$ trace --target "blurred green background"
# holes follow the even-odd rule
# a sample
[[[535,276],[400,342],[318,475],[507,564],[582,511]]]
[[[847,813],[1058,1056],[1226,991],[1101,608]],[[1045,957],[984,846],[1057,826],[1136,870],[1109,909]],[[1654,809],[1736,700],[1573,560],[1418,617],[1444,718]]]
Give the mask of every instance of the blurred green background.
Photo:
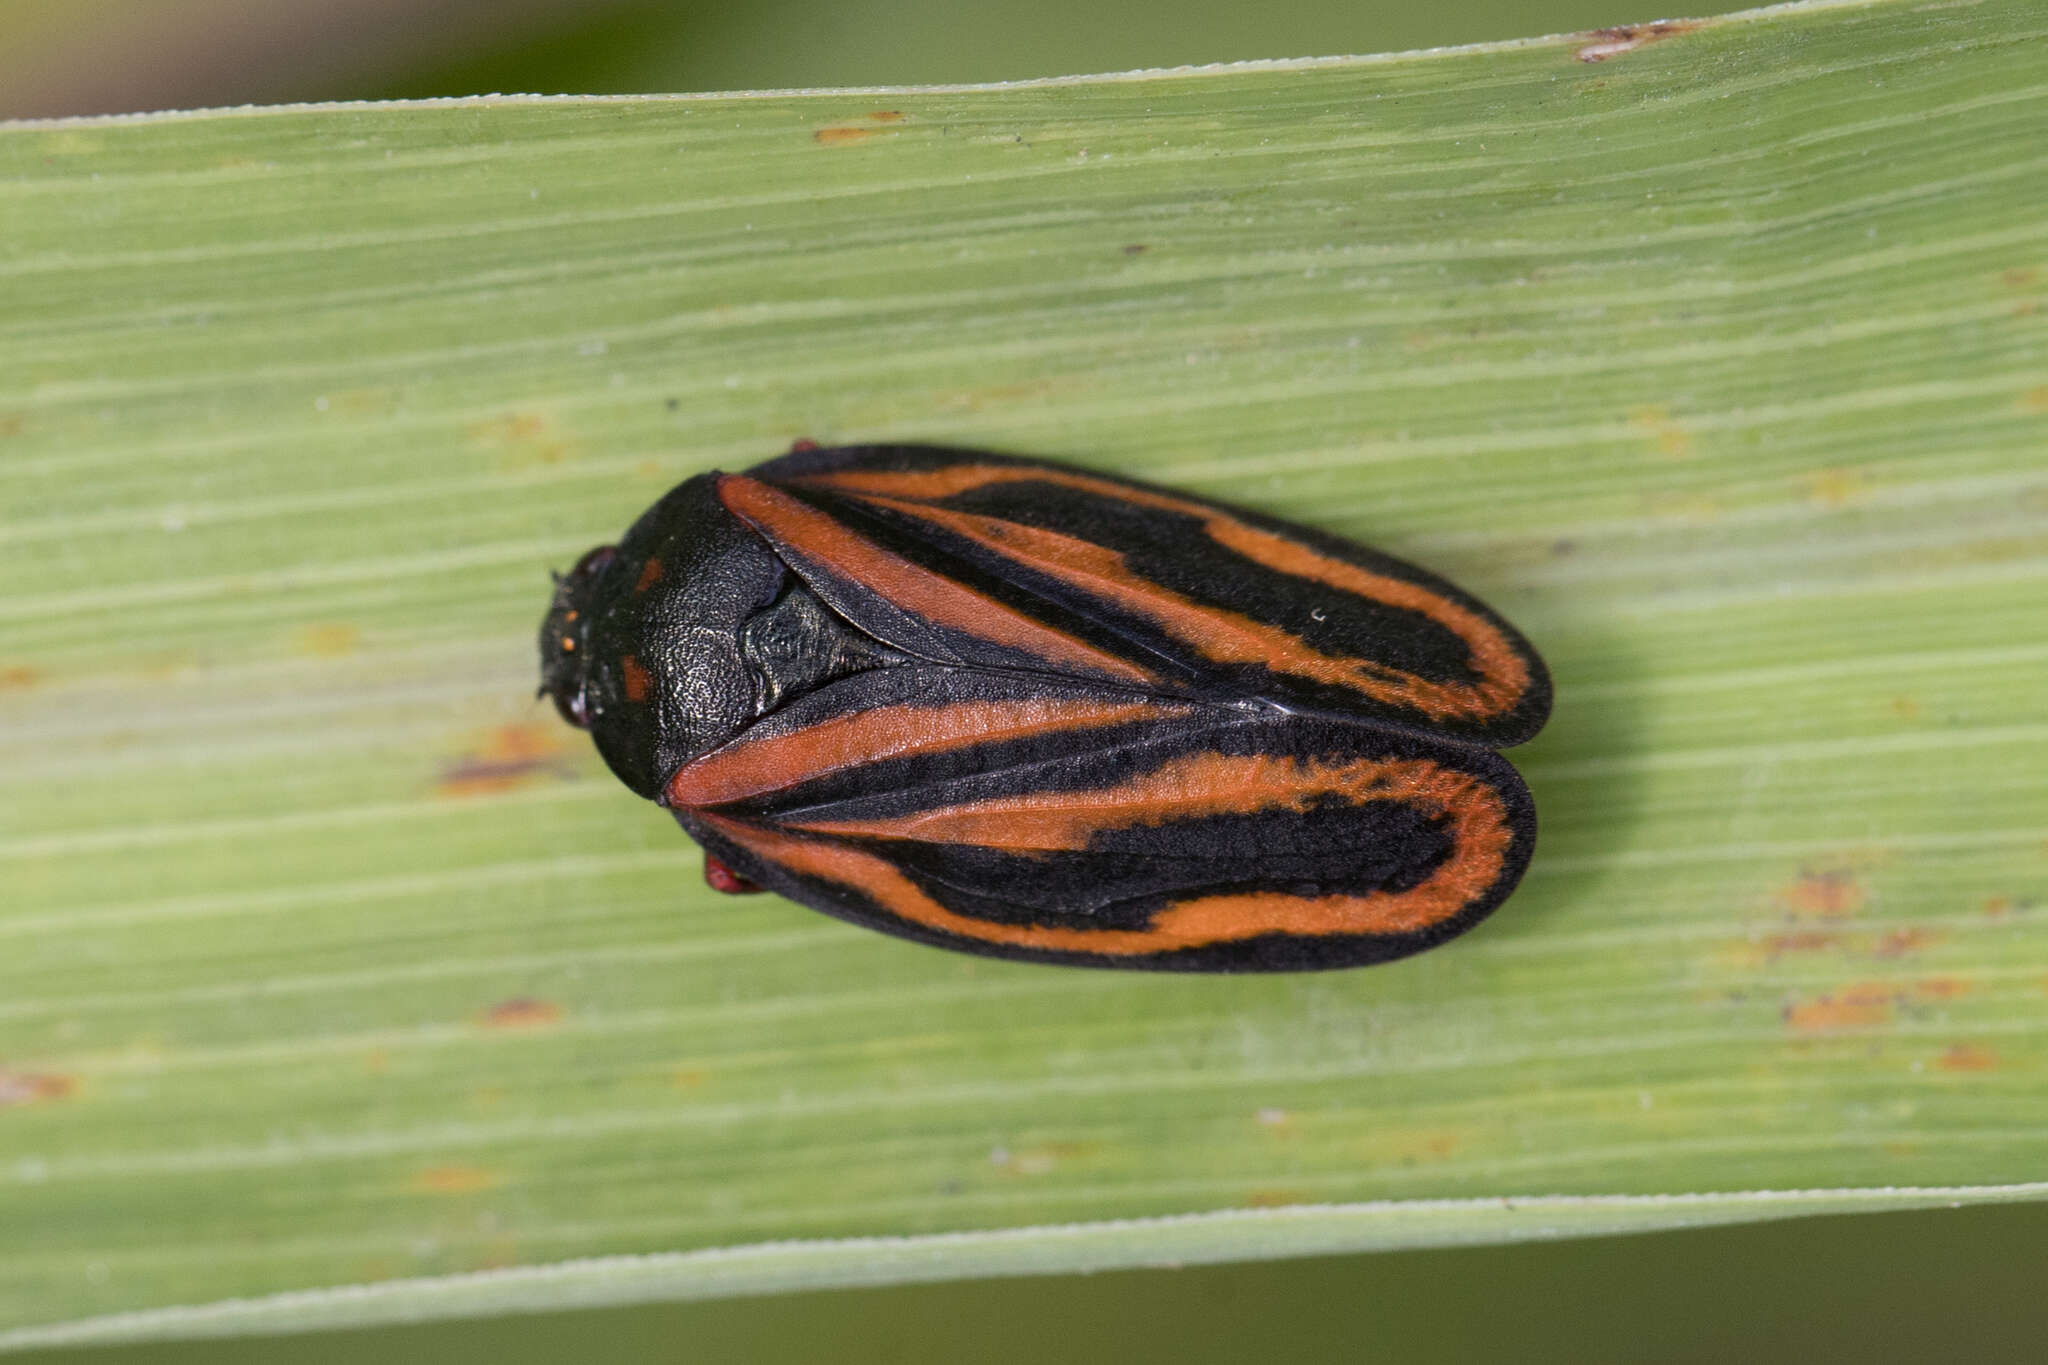
[[[291,1341],[294,1360],[524,1361],[566,1358],[800,1361],[1190,1361],[1369,1359],[1427,1360],[2036,1360],[2048,1318],[2038,1283],[2048,1208],[2026,1206],[1845,1218],[1576,1242],[810,1294],[340,1333]],[[1428,7],[1382,1],[1065,0],[972,9],[936,0],[760,0],[745,6],[612,0],[157,0],[10,0],[0,7],[0,119],[250,103],[506,92],[599,93],[986,81],[1241,59],[1405,50],[1659,19],[1647,0],[1472,0]],[[274,1360],[282,1343],[263,1339],[46,1353],[80,1364]]]
[[[1651,0],[1459,0],[1432,6],[1377,0],[1038,0],[1032,5],[968,6],[941,0],[762,0],[736,5],[677,0],[165,0],[5,0],[0,5],[0,117],[34,117],[260,103],[501,93],[629,93],[980,82],[1238,60],[1390,52],[1595,28],[1664,17]],[[1746,6],[1708,1],[1693,14],[1730,12]]]

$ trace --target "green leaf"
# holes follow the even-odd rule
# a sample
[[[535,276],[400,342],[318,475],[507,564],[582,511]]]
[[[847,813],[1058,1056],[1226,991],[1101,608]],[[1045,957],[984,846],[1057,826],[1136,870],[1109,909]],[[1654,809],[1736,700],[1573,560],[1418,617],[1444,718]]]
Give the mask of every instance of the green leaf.
[[[7,1342],[307,1326],[624,1299],[1637,1229],[1835,1209],[2034,1197],[2048,1100],[2048,638],[2047,17],[2022,1],[1795,5],[1706,24],[1472,50],[954,90],[318,107],[0,128],[0,994],[0,1322]],[[1538,795],[1543,843],[1524,889],[1478,933],[1407,963],[1319,977],[1171,979],[972,961],[863,933],[778,901],[730,903],[702,888],[696,851],[531,697],[546,576],[693,471],[753,464],[797,438],[944,441],[1066,457],[1302,518],[1427,563],[1499,606],[1546,651],[1559,685],[1552,727],[1517,757]],[[102,1315],[341,1285],[370,1288],[52,1327]]]

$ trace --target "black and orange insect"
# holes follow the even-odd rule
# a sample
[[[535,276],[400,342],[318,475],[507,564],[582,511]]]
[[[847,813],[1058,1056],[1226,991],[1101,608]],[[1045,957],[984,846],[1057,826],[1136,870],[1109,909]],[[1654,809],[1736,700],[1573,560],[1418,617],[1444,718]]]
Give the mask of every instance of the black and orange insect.
[[[614,545],[591,550],[557,586],[540,634],[543,689],[631,789],[662,804],[707,851],[707,880],[723,891],[767,888],[833,916],[931,945],[1008,958],[1103,967],[1232,972],[1345,968],[1413,954],[1468,930],[1507,896],[1531,858],[1536,823],[1528,788],[1496,750],[1531,738],[1550,709],[1544,664],[1514,629],[1471,596],[1414,566],[1331,535],[1180,493],[1045,461],[915,445],[819,449],[803,445],[744,474],[702,474],[667,493]]]

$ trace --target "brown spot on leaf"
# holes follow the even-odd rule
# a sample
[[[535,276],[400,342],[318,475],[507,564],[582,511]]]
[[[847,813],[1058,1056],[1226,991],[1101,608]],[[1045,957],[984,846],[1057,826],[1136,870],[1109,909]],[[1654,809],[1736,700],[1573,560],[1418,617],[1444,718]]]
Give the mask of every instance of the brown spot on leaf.
[[[2001,273],[2001,280],[2007,287],[2017,289],[2030,289],[2042,281],[2042,273],[2039,268],[2030,266],[2008,268]]]
[[[2019,400],[2019,406],[2022,411],[2031,414],[2048,413],[2048,385],[2031,387],[2022,393]]]
[[[23,689],[34,687],[42,681],[42,673],[33,667],[22,665],[0,667],[0,691]]]
[[[1789,1004],[1784,1010],[1785,1023],[1797,1032],[1819,1032],[1872,1027],[1888,1022],[1899,1007],[1954,999],[1969,993],[1973,985],[1965,979],[1945,976],[1924,978],[1910,983],[1877,981],[1853,983],[1827,994]]]
[[[443,766],[437,786],[443,796],[464,797],[501,793],[521,787],[546,777],[571,778],[575,771],[553,733],[538,726],[519,724],[499,727],[473,747]]]
[[[672,1083],[680,1089],[690,1090],[701,1087],[708,1079],[709,1073],[702,1068],[679,1068],[671,1074]]]
[[[504,1182],[502,1175],[496,1171],[467,1165],[450,1164],[426,1168],[415,1173],[406,1186],[411,1192],[441,1195],[477,1193],[491,1189]]]
[[[1866,904],[1866,896],[1853,871],[1845,869],[1805,872],[1779,892],[1781,901],[1797,915],[1837,918],[1853,915]]]
[[[1815,931],[1804,931],[1771,936],[1763,942],[1768,955],[1773,958],[1790,953],[1818,951],[1836,946],[1841,941],[1838,934]]]
[[[1906,696],[1893,698],[1889,708],[1898,718],[1909,721],[1918,720],[1924,712],[1924,707],[1917,699]]]
[[[1988,897],[1983,903],[1982,910],[1987,917],[2002,918],[2011,914],[2015,904],[2012,898],[2007,896]]]
[[[1149,248],[1145,243],[1126,244],[1122,249],[1122,253],[1128,256],[1134,256],[1144,254]]]
[[[1665,39],[1694,31],[1704,26],[1701,20],[1674,20],[1604,28],[1585,35],[1587,39],[1574,54],[1581,63],[1598,63]]]
[[[1243,1206],[1251,1208],[1269,1208],[1293,1206],[1314,1202],[1312,1196],[1302,1191],[1280,1188],[1266,1188],[1249,1191],[1243,1202]]]
[[[1832,932],[1796,931],[1739,941],[1723,949],[1718,956],[1738,966],[1753,966],[1771,963],[1787,955],[1829,950],[1842,946],[1843,936]]]
[[[2000,1060],[1995,1052],[1987,1048],[1971,1044],[1957,1044],[1948,1048],[1935,1063],[1940,1070],[1956,1072],[1969,1072],[1993,1070],[1999,1066]]]
[[[352,625],[337,623],[320,623],[300,627],[293,635],[294,648],[300,652],[318,657],[342,657],[354,652],[360,645],[362,634],[359,628]]]
[[[864,141],[876,135],[877,129],[848,125],[834,125],[817,128],[813,134],[814,141],[823,145],[845,145]]]
[[[1846,868],[1804,869],[1795,880],[1779,890],[1777,899],[1797,917],[1841,918],[1853,915],[1866,905],[1867,895],[1853,870]]]
[[[1895,958],[1915,953],[1942,940],[1946,935],[1940,932],[1916,928],[1906,928],[1887,932],[1878,942],[1874,950],[1875,955],[1881,958]]]
[[[52,1073],[25,1072],[0,1069],[0,1109],[35,1104],[67,1098],[76,1093],[79,1083],[75,1076]]]
[[[1810,1000],[1795,1002],[1785,1008],[1784,1021],[1793,1030],[1801,1032],[1819,1032],[1872,1027],[1889,1021],[1900,994],[1898,987],[1888,983],[1858,983]]]
[[[561,1006],[553,1002],[533,997],[520,996],[506,999],[493,1005],[480,1016],[480,1022],[491,1029],[523,1030],[549,1027],[559,1022],[565,1013]]]
[[[813,132],[815,142],[828,145],[860,142],[886,130],[886,126],[904,122],[907,116],[900,110],[875,110],[862,115],[860,123],[850,122],[820,127]]]
[[[25,418],[23,414],[18,412],[0,413],[0,439],[19,435],[25,428]]]

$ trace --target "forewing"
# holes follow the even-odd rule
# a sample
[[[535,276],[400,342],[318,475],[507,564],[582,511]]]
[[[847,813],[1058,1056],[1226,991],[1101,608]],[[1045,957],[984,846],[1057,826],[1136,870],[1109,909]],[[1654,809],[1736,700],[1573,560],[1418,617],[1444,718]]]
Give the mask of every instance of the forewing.
[[[838,609],[880,637],[928,658],[982,667],[1031,668],[1202,700],[1267,699],[1290,707],[1380,721],[1489,747],[1511,746],[1534,734],[1548,714],[1551,685],[1541,660],[1519,633],[1476,599],[1422,569],[1348,541],[1251,512],[1071,467],[970,451],[923,447],[848,447],[793,453],[720,485],[727,507],[749,522]]]
[[[1534,812],[1521,779],[1493,753],[1375,727],[1273,710],[1145,699],[1103,690],[1016,687],[999,676],[944,669],[894,669],[833,684],[678,772],[664,794],[685,827],[739,874],[836,917],[930,944],[993,956],[1112,967],[1202,971],[1294,970],[1358,966],[1423,950],[1469,929],[1508,894],[1526,866],[1534,841]]]

